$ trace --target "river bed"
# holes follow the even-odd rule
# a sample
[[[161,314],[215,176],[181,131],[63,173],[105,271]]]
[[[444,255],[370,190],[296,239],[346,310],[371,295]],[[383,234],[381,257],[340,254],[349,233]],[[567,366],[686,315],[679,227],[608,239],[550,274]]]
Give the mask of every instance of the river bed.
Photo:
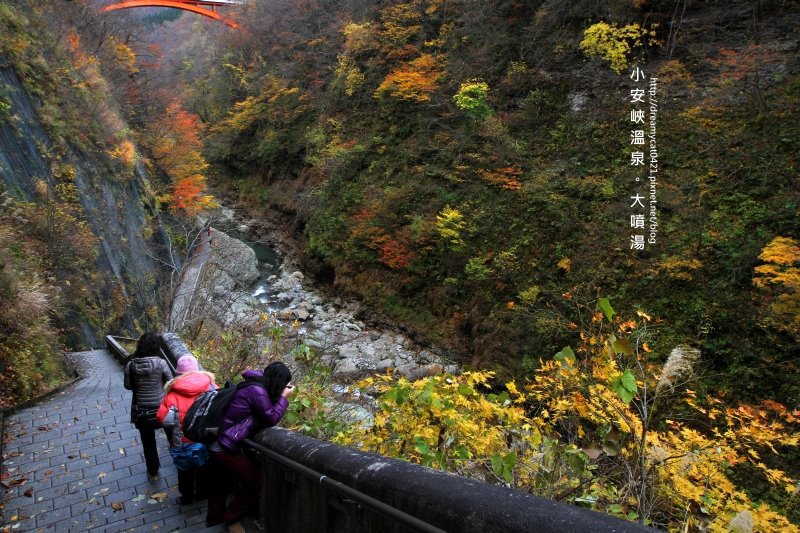
[[[258,308],[295,335],[297,339],[320,354],[323,363],[331,366],[333,378],[342,384],[370,374],[392,371],[410,379],[415,379],[444,372],[456,373],[459,369],[457,365],[432,349],[419,345],[402,332],[371,326],[356,318],[362,305],[356,301],[346,301],[336,297],[329,297],[318,291],[295,266],[284,260],[266,238],[255,234],[252,222],[239,218],[232,209],[222,207],[219,219],[212,223],[215,229],[243,242],[255,252],[261,276],[250,289],[250,295]]]

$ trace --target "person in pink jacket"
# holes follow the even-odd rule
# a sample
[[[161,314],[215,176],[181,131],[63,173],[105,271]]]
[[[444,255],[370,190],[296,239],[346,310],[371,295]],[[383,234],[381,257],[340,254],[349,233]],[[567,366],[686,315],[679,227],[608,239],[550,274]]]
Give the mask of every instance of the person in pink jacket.
[[[202,371],[196,358],[190,355],[185,355],[178,360],[176,368],[177,377],[167,382],[164,387],[165,395],[160,405],[156,416],[159,421],[166,426],[173,424],[175,428],[175,442],[170,443],[171,448],[185,444],[193,444],[193,442],[185,437],[180,429],[185,415],[194,401],[200,394],[213,388],[218,388],[214,382],[214,375],[209,372]],[[184,469],[178,465],[178,488],[181,495],[180,504],[187,505],[194,501],[206,499],[208,495],[208,470],[207,466]]]

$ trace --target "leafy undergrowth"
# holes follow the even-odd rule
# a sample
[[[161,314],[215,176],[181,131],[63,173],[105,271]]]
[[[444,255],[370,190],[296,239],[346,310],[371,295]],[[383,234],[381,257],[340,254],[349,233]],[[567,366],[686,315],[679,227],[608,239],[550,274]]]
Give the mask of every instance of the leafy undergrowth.
[[[697,385],[696,368],[700,354],[688,347],[678,347],[663,366],[651,362],[651,317],[640,310],[636,320],[621,320],[606,300],[601,299],[588,331],[580,332],[581,345],[574,350],[568,347],[542,363],[530,377],[493,387],[491,372],[466,372],[460,375],[442,375],[411,382],[388,375],[365,379],[358,389],[378,396],[374,422],[345,428],[335,436],[335,441],[367,450],[581,505],[668,530],[729,531],[748,523],[753,531],[799,531],[789,518],[797,496],[796,465],[790,464],[800,442],[800,412],[768,400],[752,406],[687,387]],[[752,478],[775,491],[767,500],[752,498],[748,491],[757,484]],[[737,475],[737,471],[748,470],[751,480]]]

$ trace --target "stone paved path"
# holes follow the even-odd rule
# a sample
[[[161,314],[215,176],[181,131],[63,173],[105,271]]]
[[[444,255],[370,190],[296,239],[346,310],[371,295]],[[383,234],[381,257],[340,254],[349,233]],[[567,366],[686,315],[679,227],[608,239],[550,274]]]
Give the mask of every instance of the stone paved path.
[[[225,531],[225,527],[205,528],[205,502],[184,506],[178,505],[177,475],[168,452],[164,432],[158,431],[158,441],[161,458],[160,480],[148,482],[138,431],[130,422],[130,392],[123,389],[122,366],[105,350],[69,354],[85,378],[34,406],[12,414],[6,420],[3,474],[4,504],[1,532],[74,532],[95,531],[168,532],[173,531],[210,532]],[[254,530],[251,522],[247,531]]]

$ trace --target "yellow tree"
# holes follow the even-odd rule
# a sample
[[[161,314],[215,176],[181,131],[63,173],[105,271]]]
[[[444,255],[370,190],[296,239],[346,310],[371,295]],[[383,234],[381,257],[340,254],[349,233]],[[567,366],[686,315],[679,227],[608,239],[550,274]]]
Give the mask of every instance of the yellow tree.
[[[598,56],[608,61],[612,70],[618,74],[627,67],[630,53],[635,49],[644,46],[648,39],[655,38],[655,31],[646,29],[636,23],[620,26],[612,23],[600,22],[591,26],[585,30],[583,39],[580,44],[580,48],[589,56]]]
[[[800,337],[800,246],[797,241],[791,238],[778,236],[762,249],[759,259],[765,263],[755,268],[756,275],[752,281],[757,287],[769,289],[772,294],[778,294],[769,306],[770,314],[766,319],[767,323],[776,328],[790,333],[796,337]]]
[[[594,481],[582,498],[606,510],[643,521],[652,520],[667,527],[727,531],[736,517],[753,523],[758,531],[795,530],[785,517],[754,501],[730,478],[731,467],[749,462],[770,484],[792,493],[796,487],[783,471],[768,467],[762,456],[779,455],[781,446],[797,446],[800,438],[795,427],[800,414],[770,400],[758,405],[727,405],[717,397],[701,396],[686,387],[699,361],[699,351],[683,346],[673,351],[661,369],[649,361],[648,328],[652,317],[639,310],[637,320],[620,320],[607,300],[600,298],[589,328],[580,332],[581,344],[575,351],[567,347],[552,360],[544,362],[525,389],[543,432],[580,445],[591,461],[597,461]]]

